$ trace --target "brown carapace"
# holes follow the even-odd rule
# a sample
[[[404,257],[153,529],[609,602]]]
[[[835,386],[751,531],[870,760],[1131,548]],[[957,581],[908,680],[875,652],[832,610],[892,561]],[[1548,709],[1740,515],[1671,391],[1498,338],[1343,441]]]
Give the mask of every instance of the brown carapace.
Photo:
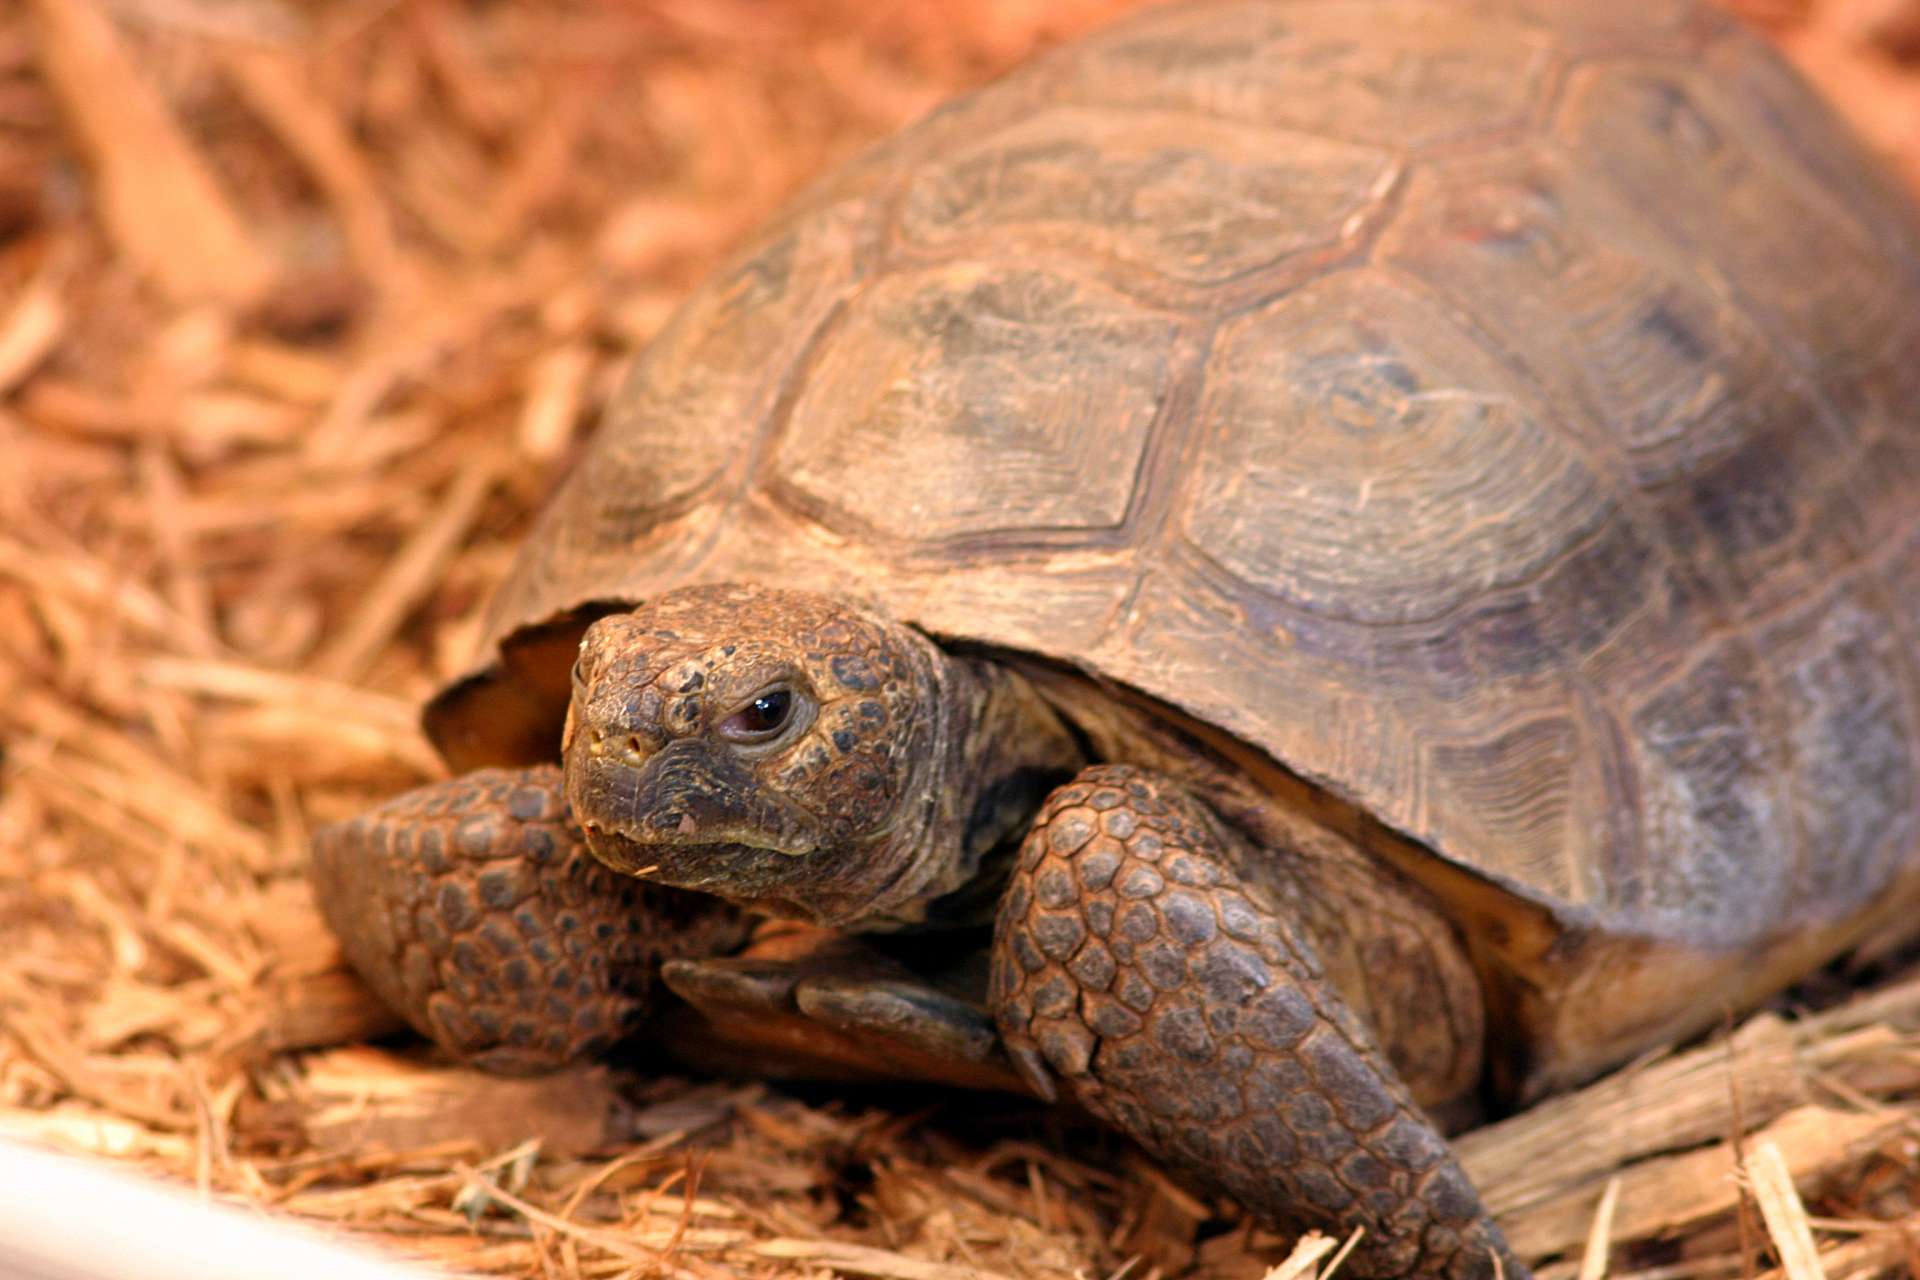
[[[356,963],[421,1027],[458,1052],[526,1070],[641,1032],[655,976],[721,1027],[731,1015],[805,1058],[1072,1099],[1279,1226],[1366,1227],[1359,1275],[1521,1276],[1441,1136],[1485,1105],[1514,1106],[1759,999],[1920,905],[1920,222],[1806,88],[1732,20],[1685,0],[1275,0],[1156,8],[950,106],[799,197],[653,343],[498,595],[481,667],[432,702],[426,724],[459,778],[317,838],[320,896]],[[740,909],[888,939],[751,946]],[[943,939],[989,921],[988,948]]]

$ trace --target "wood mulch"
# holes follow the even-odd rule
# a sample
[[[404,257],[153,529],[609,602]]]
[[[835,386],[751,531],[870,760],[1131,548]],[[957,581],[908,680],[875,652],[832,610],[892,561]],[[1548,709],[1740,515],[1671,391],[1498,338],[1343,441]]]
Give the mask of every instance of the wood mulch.
[[[0,1136],[86,1153],[333,1228],[459,1272],[530,1276],[864,1276],[906,1280],[1258,1277],[1294,1248],[1169,1180],[1125,1143],[1021,1102],[932,1091],[776,1087],[593,1070],[535,1082],[492,1080],[449,1067],[403,1036],[342,969],[301,880],[307,831],[440,772],[414,721],[416,704],[469,653],[482,604],[544,494],[605,403],[620,366],[732,243],[808,177],[963,88],[1128,6],[1121,0],[540,0],[29,0],[0,8]],[[1916,1270],[1920,1229],[1920,970],[1884,963],[1859,982],[1830,978],[1706,1045],[1655,1058],[1460,1142],[1471,1173],[1546,1276],[1886,1275]],[[1920,189],[1920,4],[1910,0],[1745,0],[1744,4]]]

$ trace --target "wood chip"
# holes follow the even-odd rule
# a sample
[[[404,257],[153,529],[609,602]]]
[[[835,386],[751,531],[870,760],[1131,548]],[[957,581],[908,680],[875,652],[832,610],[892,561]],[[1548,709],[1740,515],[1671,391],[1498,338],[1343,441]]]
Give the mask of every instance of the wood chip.
[[[1895,1277],[1909,1278],[1920,1273],[1920,1214],[1881,1224],[1860,1238],[1832,1247],[1820,1255],[1820,1266],[1828,1280],[1877,1280]],[[1792,1274],[1783,1268],[1761,1273],[1757,1280],[1795,1280]]]
[[[1616,1240],[1672,1236],[1733,1213],[1739,1197],[1732,1152],[1722,1145],[1644,1161],[1622,1171],[1614,1220]],[[1757,1140],[1774,1142],[1800,1176],[1840,1174],[1904,1131],[1909,1119],[1898,1111],[1864,1116],[1811,1105],[1788,1113],[1761,1130]],[[1515,1250],[1525,1256],[1541,1256],[1572,1252],[1583,1248],[1590,1234],[1595,1210],[1603,1192],[1598,1186],[1589,1192],[1570,1192],[1501,1217],[1502,1227]]]
[[[754,1244],[749,1251],[757,1257],[811,1262],[843,1274],[890,1280],[1008,1280],[999,1273],[970,1266],[935,1262],[882,1249],[835,1241],[819,1241],[776,1238]]]
[[[53,351],[67,324],[66,307],[60,295],[58,280],[49,273],[42,273],[0,316],[0,398],[4,396]]]
[[[1716,1140],[1730,1131],[1735,1116],[1728,1078],[1738,1071],[1743,1122],[1757,1126],[1814,1097],[1808,1073],[1877,1057],[1892,1047],[1885,1030],[1834,1022],[1825,1037],[1762,1013],[1740,1028],[1731,1043],[1719,1042],[1613,1074],[1581,1090],[1547,1100],[1514,1117],[1461,1136],[1454,1145],[1490,1209],[1500,1217],[1585,1186],[1597,1187],[1606,1173],[1626,1163]],[[1908,1009],[1911,991],[1886,1008],[1890,1016]]]
[[[402,1150],[458,1140],[472,1143],[476,1154],[488,1155],[538,1137],[550,1154],[569,1155],[592,1150],[618,1137],[630,1112],[605,1068],[580,1068],[529,1079],[494,1077],[471,1069],[429,1066],[369,1048],[351,1048],[320,1055],[309,1061],[303,1085],[308,1107],[303,1124],[314,1146],[325,1151],[351,1151],[372,1148]]]
[[[348,679],[363,672],[398,629],[406,614],[425,596],[467,534],[497,476],[498,467],[491,457],[481,456],[461,470],[442,499],[433,517],[421,526],[368,591],[349,622],[315,659],[314,669],[331,679]]]
[[[1609,1179],[1594,1214],[1591,1228],[1582,1257],[1578,1280],[1603,1280],[1607,1273],[1614,1218],[1620,1190],[1620,1178],[1616,1176]]]
[[[1805,1211],[1795,1187],[1793,1177],[1779,1147],[1774,1141],[1764,1139],[1754,1144],[1744,1167],[1750,1189],[1761,1210],[1769,1234],[1788,1280],[1826,1280]]]
[[[244,305],[258,298],[267,287],[273,271],[202,158],[123,43],[110,20],[91,0],[33,0],[44,42],[44,67],[93,165],[101,214],[128,262],[177,300],[190,301],[209,298]]]
[[[1301,1237],[1285,1259],[1265,1273],[1263,1280],[1315,1280],[1320,1261],[1332,1253],[1338,1243],[1334,1238],[1311,1231]]]
[[[550,463],[558,458],[569,441],[580,416],[585,388],[593,367],[592,353],[580,344],[568,344],[544,355],[532,366],[529,392],[521,414],[518,437],[521,450],[535,462]]]
[[[388,289],[402,283],[394,277],[403,269],[380,183],[353,137],[321,93],[312,84],[305,64],[285,48],[257,45],[229,45],[222,50],[223,64],[230,78],[256,112],[273,129],[328,198],[362,275]]]

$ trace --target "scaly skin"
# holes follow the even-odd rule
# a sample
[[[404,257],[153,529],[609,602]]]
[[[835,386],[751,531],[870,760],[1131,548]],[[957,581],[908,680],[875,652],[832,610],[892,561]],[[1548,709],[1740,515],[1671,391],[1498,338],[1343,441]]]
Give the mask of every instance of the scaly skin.
[[[486,770],[414,790],[350,822],[321,828],[314,836],[312,875],[319,904],[352,963],[392,1008],[449,1051],[486,1069],[517,1074],[548,1070],[604,1052],[631,1034],[645,1016],[660,963],[669,957],[714,955],[739,945],[748,930],[743,916],[717,899],[647,884],[612,872],[590,857],[565,800],[556,766]]]
[[[1091,767],[1049,798],[1024,844],[996,929],[992,995],[1004,1041],[1037,1088],[1049,1091],[1051,1070],[1089,1110],[1285,1229],[1367,1230],[1349,1265],[1357,1275],[1466,1278],[1526,1274],[1484,1212],[1470,1184],[1369,1033],[1325,976],[1311,944],[1285,910],[1289,874],[1284,851],[1254,851],[1176,783],[1125,765]]]

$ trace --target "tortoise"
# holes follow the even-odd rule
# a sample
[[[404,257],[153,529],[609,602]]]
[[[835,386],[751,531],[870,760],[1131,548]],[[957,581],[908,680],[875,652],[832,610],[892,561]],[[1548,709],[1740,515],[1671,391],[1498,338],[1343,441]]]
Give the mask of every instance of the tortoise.
[[[956,102],[801,195],[683,308],[642,356],[495,598],[479,667],[431,700],[424,725],[457,777],[316,836],[317,891],[352,960],[400,1010],[459,1055],[528,1070],[598,1051],[636,1029],[656,973],[697,1006],[764,1016],[763,1043],[819,1028],[846,1059],[1069,1099],[1279,1227],[1364,1228],[1359,1274],[1524,1275],[1445,1144],[1449,1127],[1569,1085],[1756,1002],[1868,937],[1911,927],[1920,887],[1920,237],[1912,206],[1759,39],[1691,0],[1604,7],[1571,0],[1232,0],[1148,10]],[[763,916],[824,930],[728,960]],[[992,967],[974,1002],[959,979],[969,947]]]

